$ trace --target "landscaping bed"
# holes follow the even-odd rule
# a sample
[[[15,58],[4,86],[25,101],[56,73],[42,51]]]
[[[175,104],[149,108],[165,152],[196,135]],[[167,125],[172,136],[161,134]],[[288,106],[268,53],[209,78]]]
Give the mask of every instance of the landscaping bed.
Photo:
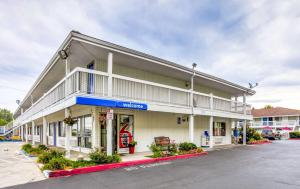
[[[203,149],[198,147],[194,144],[185,142],[178,145],[174,143],[169,144],[165,150],[160,146],[153,144],[149,147],[152,150],[153,154],[150,159],[146,159],[133,161],[121,162],[121,157],[117,154],[109,156],[99,150],[95,150],[89,154],[89,160],[80,159],[75,161],[65,158],[65,151],[56,149],[50,149],[44,145],[33,146],[30,144],[26,144],[22,146],[22,149],[25,154],[31,157],[37,157],[37,161],[40,165],[40,168],[44,173],[46,177],[52,177],[69,176],[78,174],[82,174],[106,170],[123,167],[156,162],[195,157],[205,155],[208,153],[203,151]]]
[[[121,161],[121,157],[117,154],[110,156],[109,156],[104,153],[97,150],[94,151],[89,154],[89,160],[79,159],[81,160],[72,160],[65,158],[65,151],[60,150],[56,149],[50,149],[44,145],[39,145],[36,147],[34,147],[30,144],[26,144],[22,146],[22,148],[23,152],[28,156],[33,157],[37,157],[37,163],[41,164],[41,170],[46,172],[50,172],[56,170],[68,170],[76,168],[84,167],[93,166],[101,164],[116,163]]]
[[[81,174],[85,174],[94,172],[98,172],[113,169],[131,166],[145,164],[172,160],[189,158],[202,156],[203,155],[207,155],[207,152],[202,152],[200,153],[192,154],[176,155],[172,156],[155,158],[149,159],[137,160],[124,162],[116,163],[105,164],[93,166],[77,168],[73,169],[66,170],[46,171],[44,172],[47,177],[51,178],[65,176],[69,176]]]

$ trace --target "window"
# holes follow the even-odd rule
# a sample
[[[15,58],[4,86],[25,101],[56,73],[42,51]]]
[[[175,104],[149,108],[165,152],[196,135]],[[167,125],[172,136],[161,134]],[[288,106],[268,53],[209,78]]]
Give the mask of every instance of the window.
[[[36,134],[39,135],[40,135],[40,130],[41,126],[37,126],[36,129]]]
[[[65,126],[60,120],[58,123],[58,136],[61,137],[65,137]]]
[[[53,136],[54,134],[54,123],[49,123],[49,127],[47,128],[49,128],[48,132],[49,136]]]
[[[72,136],[77,136],[78,128],[77,130],[78,124],[78,119],[75,118],[75,120],[74,118],[75,122],[72,126]]]
[[[213,136],[226,136],[226,123],[224,122],[214,122],[213,125]]]
[[[77,137],[77,146],[80,146],[86,148],[91,148],[92,144],[91,142],[92,124],[92,119],[91,115],[87,115],[83,116],[75,118],[75,120],[77,120],[75,124],[73,124],[72,129],[72,135],[73,137]]]

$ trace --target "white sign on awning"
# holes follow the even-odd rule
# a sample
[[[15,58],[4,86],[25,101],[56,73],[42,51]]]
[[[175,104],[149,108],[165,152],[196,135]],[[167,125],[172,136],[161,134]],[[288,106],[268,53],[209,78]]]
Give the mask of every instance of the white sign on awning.
[[[106,114],[106,119],[109,120],[113,120],[113,110],[111,109],[112,110],[108,110]]]

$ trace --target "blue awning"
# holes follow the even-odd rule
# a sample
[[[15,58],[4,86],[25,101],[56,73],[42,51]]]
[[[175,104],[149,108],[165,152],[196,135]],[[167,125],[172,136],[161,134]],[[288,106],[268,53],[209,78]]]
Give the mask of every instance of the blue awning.
[[[81,105],[88,105],[99,106],[115,108],[122,108],[140,110],[147,110],[148,106],[148,105],[144,103],[141,103],[126,101],[113,100],[97,98],[87,97],[76,97],[76,104]]]

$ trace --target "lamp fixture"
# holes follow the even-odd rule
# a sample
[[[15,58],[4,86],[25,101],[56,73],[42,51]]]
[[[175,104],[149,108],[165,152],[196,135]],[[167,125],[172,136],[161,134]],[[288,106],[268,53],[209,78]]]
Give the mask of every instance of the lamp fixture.
[[[65,59],[69,56],[68,55],[66,51],[65,50],[61,50],[57,53],[59,54],[60,58]]]

